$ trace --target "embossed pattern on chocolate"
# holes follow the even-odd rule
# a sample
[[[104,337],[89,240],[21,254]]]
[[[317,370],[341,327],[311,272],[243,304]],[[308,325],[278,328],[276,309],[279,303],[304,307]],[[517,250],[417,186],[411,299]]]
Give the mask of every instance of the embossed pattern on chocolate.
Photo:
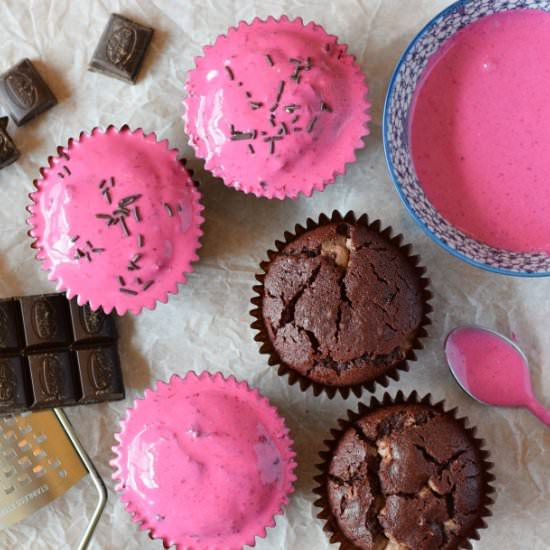
[[[29,59],[25,59],[0,76],[0,101],[7,110],[17,126],[21,126],[57,104],[57,99]],[[1,143],[0,145],[0,158],[1,156]]]
[[[10,413],[27,409],[34,410],[45,408],[123,399],[125,394],[117,347],[117,333],[114,315],[105,315],[101,310],[93,312],[88,305],[81,307],[73,300],[69,302],[63,294],[50,294],[0,300],[0,414]]]
[[[0,169],[1,169],[13,163],[19,158],[20,154],[14,142],[7,131],[8,117],[0,117]]]
[[[153,34],[153,29],[134,22],[118,14],[112,14],[89,64],[89,70],[129,82],[134,82],[140,69]]]

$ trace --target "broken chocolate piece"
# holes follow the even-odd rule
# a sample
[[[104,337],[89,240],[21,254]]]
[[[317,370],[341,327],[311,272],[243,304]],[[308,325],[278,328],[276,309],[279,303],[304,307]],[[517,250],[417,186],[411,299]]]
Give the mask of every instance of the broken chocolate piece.
[[[0,169],[1,169],[13,163],[19,158],[20,154],[14,142],[8,133],[7,129],[8,117],[0,117]]]
[[[153,34],[153,29],[139,24],[118,14],[112,14],[106,28],[101,37],[98,45],[89,64],[89,70],[101,73],[125,81],[134,83],[141,66]]]
[[[0,102],[9,113],[17,126],[21,126],[57,104],[57,100],[48,86],[29,59],[25,59],[0,76]]]

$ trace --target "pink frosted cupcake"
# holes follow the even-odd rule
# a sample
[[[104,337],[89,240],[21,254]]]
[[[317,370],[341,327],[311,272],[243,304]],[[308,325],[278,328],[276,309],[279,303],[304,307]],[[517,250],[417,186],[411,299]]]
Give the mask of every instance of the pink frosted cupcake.
[[[232,377],[226,379],[220,374],[203,373],[199,376],[191,372],[184,378],[174,375],[168,383],[159,383],[156,390],[146,390],[144,399],[136,401],[121,424],[122,430],[116,437],[120,443],[113,449],[117,457],[112,461],[117,488],[128,511],[141,528],[150,532],[151,537],[161,539],[166,547],[174,544],[178,550],[240,549],[245,545],[254,545],[256,536],[265,536],[265,529],[275,525],[274,516],[280,513],[293,489],[295,461],[288,429],[274,407],[254,389]]]
[[[78,140],[70,139],[67,147],[58,147],[58,156],[48,158],[49,167],[41,169],[42,178],[34,183],[37,191],[31,194],[32,203],[29,208],[31,229],[29,235],[35,239],[34,247],[38,249],[37,257],[49,272],[49,279],[57,281],[57,290],[67,292],[68,299],[77,296],[79,305],[88,303],[93,311],[101,306],[107,314],[114,309],[120,314],[130,311],[137,315],[144,307],[154,309],[156,301],[166,302],[168,293],[176,293],[178,283],[186,281],[186,273],[192,272],[191,263],[197,259],[202,222],[200,196],[189,174],[177,158],[177,150],[169,148],[167,141],[158,142],[154,134],[145,135],[141,129],[133,132],[126,126],[119,130],[111,126],[105,132],[95,129],[89,135],[82,133]]]
[[[354,57],[346,53],[347,46],[338,44],[336,37],[327,34],[321,26],[311,23],[304,25],[301,19],[255,19],[251,24],[242,23],[218,38],[215,44],[204,49],[204,56],[196,59],[196,68],[190,72],[186,84],[185,127],[197,155],[205,160],[207,169],[223,179],[226,185],[260,197],[275,198],[296,197],[301,193],[307,196],[333,182],[336,175],[344,173],[346,164],[355,160],[355,150],[362,146],[362,139],[367,133],[368,112],[367,89],[363,74]]]

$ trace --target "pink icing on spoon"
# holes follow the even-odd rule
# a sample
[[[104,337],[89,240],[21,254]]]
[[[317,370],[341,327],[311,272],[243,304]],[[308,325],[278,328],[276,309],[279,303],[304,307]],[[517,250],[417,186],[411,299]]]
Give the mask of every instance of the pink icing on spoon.
[[[274,409],[258,393],[232,378],[225,380],[219,375],[202,374],[199,378],[192,372],[184,379],[174,376],[168,384],[160,383],[157,392],[147,391],[144,400],[138,401],[124,422],[116,452],[119,456],[114,464],[118,470],[115,476],[120,482],[119,488],[130,512],[158,537],[182,549],[240,548],[245,544],[252,544],[255,536],[263,534],[287,499],[293,479],[294,455],[285,425]]]
[[[185,282],[184,272],[191,272],[191,262],[196,260],[202,221],[200,196],[186,170],[177,159],[177,152],[168,148],[167,142],[158,142],[153,134],[146,135],[140,130],[133,132],[126,128],[119,131],[111,126],[105,133],[95,129],[90,135],[82,134],[79,140],[70,140],[67,148],[60,149],[60,156],[49,160],[49,167],[41,170],[42,179],[36,182],[37,191],[31,195],[32,201],[30,223],[44,268],[50,271],[50,279],[58,280],[58,290],[66,290],[69,298],[77,294],[79,305],[88,302],[93,310],[101,306],[107,312],[114,308],[121,314],[129,310],[137,314],[143,307],[153,308],[156,300],[166,301],[167,293],[176,291],[178,282]]]
[[[536,398],[533,391],[527,360],[523,353],[514,342],[490,330],[477,327],[459,327],[448,335],[445,345],[445,352],[450,369],[457,380],[466,392],[479,401],[491,405],[509,407],[526,407],[544,423],[550,427],[550,412]]]
[[[185,119],[187,132],[198,155],[206,160],[206,167],[225,180],[226,184],[240,190],[271,198],[296,197],[300,192],[310,196],[314,189],[321,189],[339,173],[343,173],[345,164],[355,159],[355,150],[362,145],[361,138],[368,133],[366,126],[368,120],[366,96],[367,88],[361,71],[354,58],[346,53],[346,46],[338,44],[336,37],[328,35],[320,26],[312,23],[304,26],[301,20],[290,21],[284,17],[280,20],[255,21],[250,25],[243,23],[219,38],[214,46],[205,48],[204,56],[196,59],[197,66],[189,75],[186,86],[187,91]]]

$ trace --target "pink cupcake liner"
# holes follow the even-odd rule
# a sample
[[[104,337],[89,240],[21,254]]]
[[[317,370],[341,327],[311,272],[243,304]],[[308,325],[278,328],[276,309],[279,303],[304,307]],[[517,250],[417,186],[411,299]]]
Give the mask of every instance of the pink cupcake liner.
[[[204,47],[203,54],[195,59],[195,68],[189,72],[186,84],[187,96],[184,102],[184,121],[190,144],[198,156],[206,161],[206,168],[222,179],[226,185],[241,191],[270,199],[296,198],[301,194],[309,198],[315,190],[321,191],[346,171],[347,165],[356,161],[356,151],[364,146],[363,140],[368,134],[369,110],[370,104],[367,100],[368,87],[363,73],[354,56],[347,52],[347,45],[339,44],[336,36],[327,34],[323,27],[312,22],[305,24],[301,18],[292,20],[285,16],[278,19],[270,17],[265,20],[256,17],[251,23],[242,21],[225,34],[218,37],[214,45]],[[310,124],[322,126],[322,117],[339,116],[324,100],[320,102],[320,112],[308,120],[303,117],[295,126],[290,123],[294,118],[279,112],[285,102],[285,93],[292,93],[292,76],[286,81],[287,69],[297,62],[296,55],[281,59],[284,53],[285,43],[276,43],[279,37],[274,34],[283,30],[288,32],[287,39],[292,40],[302,32],[309,44],[311,37],[322,39],[324,48],[312,49],[312,57],[307,57],[307,64],[313,59],[311,66],[299,74],[305,80],[310,69],[315,67],[315,55],[331,57],[338,63],[330,67],[334,74],[332,84],[325,86],[326,93],[336,94],[335,89],[341,75],[338,70],[348,78],[350,85],[340,87],[343,94],[351,94],[343,104],[346,108],[352,103],[354,111],[341,114],[342,124],[335,124],[319,135],[327,142],[317,148],[318,135],[302,151],[311,154],[303,164],[296,155],[289,157],[286,151],[278,162],[282,165],[276,177],[261,177],[267,163],[272,161],[274,157],[264,153],[267,147],[277,150],[285,142],[279,141],[274,145],[261,143],[267,140],[262,134],[270,134],[272,129],[267,124],[267,110],[272,96],[275,103],[270,110],[280,117],[285,117],[285,126],[280,129],[283,135],[298,136],[293,130],[297,127],[301,134],[308,134]],[[220,136],[223,125],[229,126],[229,117],[238,111],[232,108],[230,113],[223,113],[223,98],[220,104],[216,103],[217,112],[215,147],[208,145],[207,131],[212,131],[210,125],[197,124],[199,113],[203,113],[208,102],[208,90],[203,95],[194,90],[204,82],[210,82],[217,71],[208,66],[210,58],[223,57],[224,48],[227,52],[224,59],[219,59],[216,68],[224,65],[227,75],[221,71],[221,77],[226,77],[224,98],[228,96],[229,84],[242,95],[242,102],[253,104],[254,110],[260,117],[265,128],[257,127],[256,137],[251,141],[239,141],[228,145],[233,148],[228,157],[221,157],[220,151],[223,144]],[[233,44],[243,34],[257,29],[267,52],[245,51],[246,45],[239,52],[249,65],[254,64],[254,82],[249,82],[251,76],[245,74],[240,81],[238,66],[239,62],[231,50]],[[275,85],[267,91],[262,88],[267,77],[284,80],[283,85],[278,79],[279,88]],[[345,148],[340,149],[337,159],[331,155],[345,142]],[[326,141],[327,132],[336,137],[331,141]],[[290,44],[287,49],[295,51],[295,44]],[[320,73],[319,79],[327,78],[325,73]],[[333,101],[342,100],[337,93]],[[277,71],[276,76],[271,76],[270,70]],[[312,165],[318,174],[312,176]],[[292,139],[292,150],[297,149]],[[320,86],[310,86],[313,91]],[[237,134],[246,129],[238,128]],[[345,123],[351,124],[341,130]],[[231,123],[231,133],[235,129]],[[233,140],[232,135],[226,142]]]
[[[199,374],[191,371],[182,378],[174,374],[168,382],[158,382],[156,388],[145,390],[143,398],[137,399],[120,424],[121,430],[114,435],[118,443],[113,449],[115,456],[110,463],[114,470],[113,477],[116,483],[116,488],[127,511],[141,530],[148,531],[150,538],[162,540],[165,549],[173,545],[179,550],[237,550],[245,545],[254,546],[256,538],[264,538],[267,533],[266,529],[275,526],[275,518],[282,513],[294,489],[296,463],[292,440],[284,420],[278,413],[276,408],[256,389],[251,389],[246,382],[240,382],[233,376],[225,377],[220,373],[213,374],[206,372]],[[268,521],[256,523],[250,522],[247,532],[227,535],[225,541],[212,542],[212,536],[203,541],[188,534],[181,540],[166,524],[151,516],[151,511],[143,510],[150,500],[140,499],[129,482],[131,471],[128,449],[145,431],[149,422],[156,426],[165,419],[165,415],[161,417],[151,408],[154,403],[167,403],[170,398],[178,397],[177,388],[185,388],[194,395],[203,394],[213,390],[220,390],[223,395],[238,396],[241,401],[252,404],[259,417],[265,421],[261,426],[267,425],[269,420],[272,430],[266,435],[276,446],[281,465],[281,482],[276,490],[277,495],[269,510],[265,512],[264,518],[270,517]],[[223,415],[223,406],[216,408],[215,414]],[[236,486],[234,491],[243,491],[242,487]],[[183,435],[183,422],[178,427]],[[203,426],[196,427],[199,434]],[[181,501],[181,506],[186,506],[186,502]],[[223,503],[219,509],[222,515]],[[181,460],[174,462],[177,467]]]
[[[178,150],[169,147],[168,140],[158,141],[154,133],[146,134],[141,128],[133,131],[126,125],[118,129],[111,125],[105,131],[95,128],[89,133],[82,132],[77,139],[71,138],[66,146],[57,147],[57,156],[48,157],[48,166],[40,168],[41,178],[33,182],[36,191],[29,195],[32,202],[28,207],[30,229],[28,234],[33,240],[32,247],[38,251],[36,257],[42,264],[42,269],[49,272],[48,279],[57,282],[56,291],[65,291],[69,299],[76,296],[79,305],[88,304],[93,311],[101,307],[107,314],[114,309],[120,316],[128,311],[138,315],[143,308],[154,309],[157,302],[166,303],[169,295],[177,293],[179,284],[187,283],[187,275],[193,271],[192,263],[197,261],[203,222],[201,196],[189,173],[177,158]],[[117,169],[123,181],[126,173],[145,176],[136,185],[140,192],[137,196],[151,214],[153,223],[137,224],[143,221],[134,204],[126,206],[122,213],[116,210],[120,192],[128,200],[132,199],[132,190],[120,188],[128,185],[124,182],[116,188]],[[101,139],[111,139],[121,153],[95,163],[89,159],[89,150],[99,146]],[[154,156],[149,173],[139,169],[139,146]],[[67,221],[66,203],[71,206],[70,194],[80,192],[73,209],[71,222]],[[127,151],[115,143],[119,139],[129,139],[136,149]],[[160,245],[171,247],[168,261],[157,252]],[[158,242],[150,247],[155,265],[150,267],[147,255],[148,241]],[[110,227],[116,216],[110,211],[119,212],[116,222],[128,239],[123,241],[120,229]],[[159,196],[174,198],[175,203],[161,205]],[[142,262],[155,271],[156,278],[144,272]],[[163,206],[167,216],[175,221],[161,219]],[[106,199],[100,207],[97,203],[99,194]],[[98,277],[104,277],[101,284],[91,284]],[[168,175],[165,187],[159,174]],[[109,254],[108,248],[111,244],[119,248]],[[84,197],[78,186],[87,185]],[[157,236],[165,227],[168,233]],[[129,267],[117,265],[122,262]]]

